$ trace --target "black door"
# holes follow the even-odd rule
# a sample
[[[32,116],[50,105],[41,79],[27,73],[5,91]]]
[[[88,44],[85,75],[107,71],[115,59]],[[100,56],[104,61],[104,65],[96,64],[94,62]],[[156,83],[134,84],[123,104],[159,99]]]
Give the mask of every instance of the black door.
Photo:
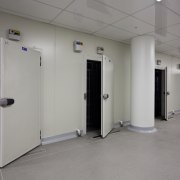
[[[101,62],[88,60],[87,63],[87,112],[87,131],[93,130],[97,130],[101,128]]]
[[[165,104],[166,104],[165,101],[165,83],[166,85],[165,81],[166,77],[165,79],[165,70],[160,70],[156,69],[155,72],[155,117],[162,118],[160,119],[165,119],[165,107],[166,109]]]
[[[161,75],[161,71],[159,70],[155,70],[155,117],[161,116],[161,90],[162,92],[161,86],[162,80]]]

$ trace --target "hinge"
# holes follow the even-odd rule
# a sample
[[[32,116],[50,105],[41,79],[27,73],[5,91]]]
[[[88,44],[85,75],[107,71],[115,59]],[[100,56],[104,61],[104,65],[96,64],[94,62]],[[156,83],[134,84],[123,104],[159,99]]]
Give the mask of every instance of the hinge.
[[[40,67],[42,64],[42,59],[40,55]]]
[[[40,131],[40,140],[41,138],[41,129]]]
[[[87,100],[87,93],[84,93],[84,100]]]

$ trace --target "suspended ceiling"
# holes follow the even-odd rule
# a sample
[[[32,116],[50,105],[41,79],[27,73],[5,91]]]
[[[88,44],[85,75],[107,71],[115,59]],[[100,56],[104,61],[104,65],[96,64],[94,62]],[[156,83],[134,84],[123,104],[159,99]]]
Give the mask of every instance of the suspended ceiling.
[[[12,0],[0,0],[0,11],[6,12],[28,18],[72,29],[92,34],[114,40],[126,43],[129,43],[131,38],[145,34],[154,35],[156,40],[156,50],[160,52],[178,57],[180,57],[180,0],[164,0],[162,7],[158,9],[156,0]]]

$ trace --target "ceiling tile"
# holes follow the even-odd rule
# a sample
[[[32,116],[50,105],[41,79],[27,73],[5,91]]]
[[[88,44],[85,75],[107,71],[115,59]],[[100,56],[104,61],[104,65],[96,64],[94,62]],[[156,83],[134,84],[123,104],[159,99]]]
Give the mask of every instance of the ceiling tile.
[[[179,37],[180,37],[180,24],[178,24],[167,28],[167,31]]]
[[[141,21],[129,16],[129,17],[126,18],[114,24],[113,25],[115,26],[126,30],[137,34],[140,35],[146,33],[148,33],[154,31],[154,27]]]
[[[163,6],[162,15],[160,10],[158,14],[157,12],[156,22],[155,21],[155,5],[152,6],[141,11],[133,15],[135,17],[141,20],[143,20],[143,21],[153,25],[154,27],[155,25],[157,29],[159,27],[161,28],[173,25],[179,23],[180,23],[180,16],[179,16],[173,12],[167,9],[167,8]],[[164,24],[162,24],[162,21],[164,21]],[[165,17],[165,19],[163,18],[160,17]],[[156,24],[158,23],[159,21],[159,24]]]
[[[122,42],[129,45],[131,44],[131,38],[129,39],[124,40],[120,41]]]
[[[96,35],[98,35],[112,39],[119,41],[127,40],[133,37],[138,36],[136,34],[125,31],[112,26],[108,26],[107,28],[102,29],[102,30],[97,32]]]
[[[170,41],[177,39],[178,39],[178,37],[173,35],[169,33],[168,32],[163,35],[162,34],[158,34],[154,32],[150,33],[149,34],[149,35],[153,35],[157,41],[164,43]]]
[[[96,0],[98,1],[106,4],[116,9],[118,9],[129,14],[131,14],[144,8],[148,6],[153,4],[154,2],[154,0]]]
[[[62,12],[64,13],[62,13],[51,23],[56,24],[57,24],[72,28],[78,30],[82,30],[83,32],[87,32],[92,33],[101,29],[106,26],[106,24],[86,18],[82,16],[65,11]]]
[[[110,24],[127,16],[127,15],[111,8],[103,4],[93,0],[76,0],[75,2],[70,5],[67,9],[67,10],[77,14],[82,15],[86,17],[87,17]]]
[[[175,48],[169,45],[164,43],[160,44],[157,42],[156,43],[155,49],[160,52],[162,52],[171,51],[171,50],[175,49]]]
[[[167,44],[177,48],[180,48],[180,39],[176,39],[178,40],[175,40],[167,42]]]
[[[171,55],[176,57],[180,57],[180,50],[178,49],[174,49],[170,51],[166,51],[166,54]]]
[[[55,7],[63,9],[69,5],[72,1],[75,1],[73,0],[35,0],[35,1],[50,5]]]
[[[20,15],[25,16],[23,15],[28,16],[26,15],[39,18],[44,19],[48,21],[52,20],[60,11],[59,9],[43,4],[33,1],[16,0],[16,3],[12,3],[12,0],[0,0],[0,8],[2,8],[19,14]]]
[[[142,20],[154,26],[155,26],[155,10],[154,6],[152,6],[150,7],[145,9],[139,12],[134,14],[133,16]]]
[[[166,2],[166,6],[174,11],[180,15],[180,1],[178,0],[167,0]]]

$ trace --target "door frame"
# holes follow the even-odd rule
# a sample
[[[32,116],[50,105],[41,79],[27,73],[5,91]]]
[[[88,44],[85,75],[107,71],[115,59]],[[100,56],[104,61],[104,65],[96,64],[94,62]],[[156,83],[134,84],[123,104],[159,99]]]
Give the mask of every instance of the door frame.
[[[155,70],[164,70],[165,72],[165,120],[168,120],[168,98],[167,91],[168,93],[168,88],[167,84],[168,84],[167,80],[168,80],[167,76],[168,72],[168,67],[167,66],[163,67],[157,67],[156,65]]]
[[[82,77],[82,132],[83,130],[82,135],[86,135],[87,133],[87,116],[86,111],[87,105],[87,101],[84,97],[84,94],[87,93],[87,61],[89,60],[93,61],[97,61],[101,62],[101,97],[102,95],[102,79],[103,81],[102,76],[102,55],[98,55],[96,56],[84,56],[83,64]],[[101,99],[101,126],[102,124],[102,97]]]

